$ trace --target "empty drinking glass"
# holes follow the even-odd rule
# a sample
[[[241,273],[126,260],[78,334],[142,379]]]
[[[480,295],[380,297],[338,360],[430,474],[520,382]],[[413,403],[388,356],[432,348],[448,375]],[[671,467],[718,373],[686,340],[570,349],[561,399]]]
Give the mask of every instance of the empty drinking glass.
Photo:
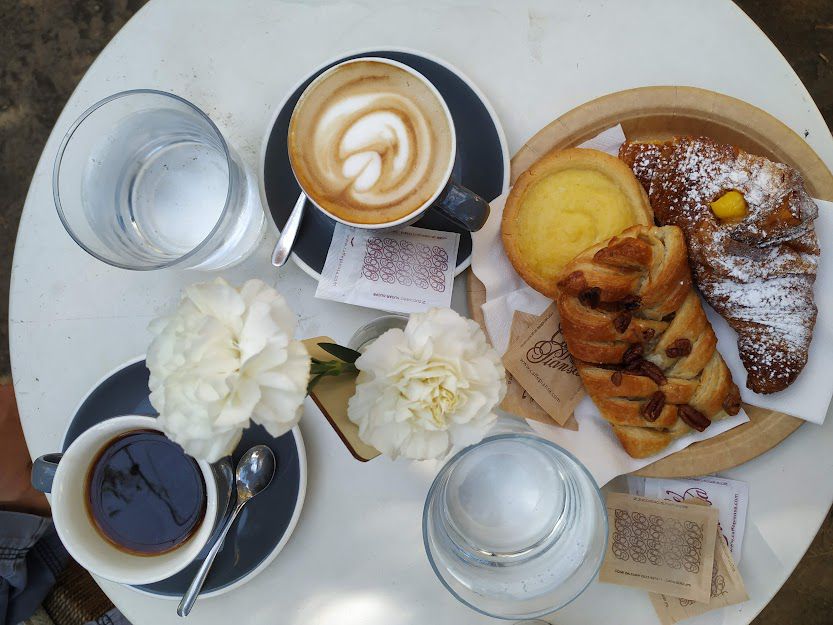
[[[511,431],[491,436],[457,454],[440,470],[429,491],[423,515],[423,536],[429,560],[436,574],[450,592],[469,607],[491,616],[508,619],[519,619],[537,617],[563,607],[582,592],[598,573],[606,547],[607,521],[602,497],[594,480],[585,467],[566,451],[520,426]]]
[[[244,259],[259,242],[265,222],[254,180],[208,116],[190,102],[172,94],[151,90],[135,90],[114,94],[90,107],[71,127],[60,145],[53,172],[53,192],[58,215],[69,234],[83,249],[100,260],[123,269],[146,270],[172,267],[208,270],[224,268]]]

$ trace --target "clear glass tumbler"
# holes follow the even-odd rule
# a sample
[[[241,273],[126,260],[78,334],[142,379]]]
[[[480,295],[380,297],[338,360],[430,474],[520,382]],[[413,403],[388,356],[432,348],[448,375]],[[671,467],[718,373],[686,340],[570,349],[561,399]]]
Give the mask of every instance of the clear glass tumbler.
[[[440,471],[429,490],[423,514],[423,538],[430,563],[440,580],[453,595],[470,607],[489,616],[513,620],[538,617],[561,608],[580,594],[598,574],[606,547],[607,522],[603,500],[594,479],[572,455],[556,445],[537,436],[520,421],[515,429],[491,436],[455,455]]]
[[[134,90],[113,94],[87,109],[71,127],[60,145],[53,172],[53,193],[58,214],[68,233],[83,249],[98,259],[123,269],[146,270],[170,267],[210,270],[225,268],[245,258],[257,246],[266,223],[253,177],[208,116],[190,102],[172,94],[151,90]]]

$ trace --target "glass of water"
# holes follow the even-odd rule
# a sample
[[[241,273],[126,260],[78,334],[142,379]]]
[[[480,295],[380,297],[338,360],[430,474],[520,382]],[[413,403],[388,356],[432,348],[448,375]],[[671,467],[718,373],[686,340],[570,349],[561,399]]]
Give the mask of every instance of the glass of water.
[[[423,514],[423,538],[430,563],[440,580],[453,595],[470,607],[489,616],[507,619],[535,618],[559,609],[579,595],[597,575],[606,548],[607,522],[604,504],[599,489],[589,472],[568,452],[522,427],[491,436],[457,453],[440,471],[429,490]]]
[[[60,145],[53,172],[53,193],[58,214],[68,233],[83,249],[98,259],[123,269],[146,270],[171,267],[210,270],[225,268],[245,258],[258,244],[266,222],[253,177],[208,116],[191,103],[173,94],[152,90],[134,90],[114,94],[88,108],[70,128]]]

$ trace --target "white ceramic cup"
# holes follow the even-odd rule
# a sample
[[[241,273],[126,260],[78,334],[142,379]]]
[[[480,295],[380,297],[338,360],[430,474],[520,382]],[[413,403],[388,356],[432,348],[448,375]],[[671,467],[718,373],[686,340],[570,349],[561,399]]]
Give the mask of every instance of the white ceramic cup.
[[[457,152],[457,141],[454,120],[443,96],[432,82],[419,72],[409,66],[394,60],[382,57],[369,56],[354,58],[338,63],[324,71],[307,86],[295,106],[296,111],[303,106],[314,88],[342,67],[346,65],[370,61],[396,67],[406,72],[425,85],[434,95],[442,107],[451,138],[447,165],[440,183],[429,198],[409,214],[395,220],[378,223],[358,223],[349,221],[329,211],[317,203],[314,198],[315,194],[305,188],[293,167],[296,179],[308,201],[317,209],[335,221],[353,227],[372,230],[389,231],[407,226],[420,219],[424,213],[430,209],[435,209],[462,229],[472,232],[480,230],[485,224],[490,213],[489,203],[472,191],[458,184],[451,179]]]
[[[33,468],[33,483],[35,487],[51,493],[52,516],[58,535],[69,553],[80,565],[92,573],[112,581],[132,585],[148,584],[165,579],[181,571],[197,557],[212,533],[218,505],[218,489],[210,464],[204,461],[197,461],[205,481],[206,503],[205,515],[197,531],[182,545],[167,553],[150,556],[133,555],[117,548],[101,536],[89,516],[86,503],[86,484],[91,462],[97,457],[102,448],[119,435],[136,430],[152,430],[161,431],[155,418],[130,415],[108,419],[83,432],[70,446],[62,456],[48,455],[37,459]]]

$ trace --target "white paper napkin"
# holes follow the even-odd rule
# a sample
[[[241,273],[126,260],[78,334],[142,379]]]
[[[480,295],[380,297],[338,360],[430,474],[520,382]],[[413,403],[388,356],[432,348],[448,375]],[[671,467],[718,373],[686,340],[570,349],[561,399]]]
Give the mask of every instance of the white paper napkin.
[[[833,395],[829,372],[833,369],[833,350],[824,349],[833,339],[833,254],[822,252],[815,289],[815,299],[819,312],[807,365],[795,383],[783,392],[769,395],[757,395],[745,387],[746,373],[737,351],[737,336],[724,319],[704,305],[719,341],[719,348],[740,389],[743,400],[751,404],[780,411],[816,423],[822,423]],[[500,224],[507,193],[492,202],[489,221],[480,232],[473,234],[472,271],[486,286],[487,300],[482,308],[487,331],[494,346],[503,355],[508,346],[512,318],[516,310],[540,315],[552,301],[527,286],[515,271],[505,254],[500,235]],[[544,436],[568,449],[586,464],[600,486],[618,475],[631,472],[684,448],[696,441],[710,438],[749,420],[743,410],[737,415],[715,423],[702,433],[695,433],[678,439],[661,453],[648,459],[636,460],[626,454],[590,398],[586,397],[576,408],[575,414],[580,426],[577,432],[529,421],[530,426]],[[580,145],[616,155],[625,138],[621,126],[617,126]],[[822,250],[833,241],[833,203],[817,200],[820,212],[816,228]]]
[[[488,334],[495,348],[503,355],[508,347],[512,318],[516,310],[540,315],[552,301],[528,286],[513,268],[504,251],[500,233],[500,224],[507,193],[492,201],[490,217],[483,229],[473,235],[472,271],[486,286],[487,300],[482,309]],[[600,486],[617,476],[634,471],[654,461],[684,448],[694,442],[709,438],[749,420],[743,409],[737,415],[713,424],[703,433],[694,433],[676,440],[661,453],[646,459],[632,459],[624,450],[590,398],[586,396],[573,411],[579,423],[579,431],[574,431],[529,420],[529,425],[541,435],[570,451],[585,464]],[[617,125],[581,145],[616,155],[625,138],[621,126]]]
[[[336,226],[315,296],[321,298],[393,312],[407,313],[420,312],[432,307],[446,307],[450,305],[460,236],[456,233],[409,227],[393,232],[383,232],[349,227],[339,223]]]
[[[531,428],[541,435],[571,452],[587,467],[600,487],[615,477],[635,471],[659,459],[681,450],[695,442],[707,439],[729,430],[749,420],[743,409],[736,415],[713,423],[703,432],[695,432],[675,440],[660,453],[645,459],[636,459],[629,456],[625,451],[614,434],[610,425],[601,415],[595,405],[589,397],[585,397],[574,412],[580,428],[575,431],[530,420],[526,420]]]
[[[833,351],[824,347],[833,344],[833,250],[827,249],[833,242],[833,202],[815,199],[820,209],[815,223],[818,239],[822,250],[814,292],[818,313],[807,365],[794,383],[784,391],[767,395],[757,394],[745,387],[747,374],[737,351],[737,335],[723,318],[717,314],[704,301],[704,307],[718,338],[720,351],[741,391],[742,400],[753,405],[786,413],[817,424],[823,423],[833,395],[833,386],[829,373],[833,368]],[[551,301],[527,286],[515,271],[504,252],[500,236],[500,224],[507,193],[491,203],[492,210],[488,223],[480,232],[473,234],[472,270],[487,288],[487,301],[482,308],[488,333],[496,349],[503,353],[508,345],[512,317],[516,309],[539,315]],[[619,125],[586,142],[581,147],[594,148],[616,155],[625,137]],[[581,405],[575,413],[579,416],[586,406]]]

